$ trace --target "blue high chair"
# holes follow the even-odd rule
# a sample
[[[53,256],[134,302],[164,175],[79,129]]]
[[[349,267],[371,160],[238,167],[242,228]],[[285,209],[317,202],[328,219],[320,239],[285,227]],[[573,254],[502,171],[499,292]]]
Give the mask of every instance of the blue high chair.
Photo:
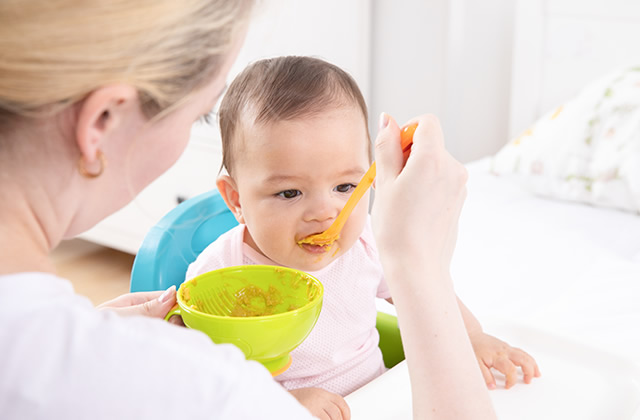
[[[217,190],[212,190],[182,202],[162,218],[146,235],[134,261],[132,270],[130,288],[130,292],[164,290],[174,284],[177,288],[184,281],[188,267],[207,246],[221,235],[238,224],[236,220]],[[404,354],[396,317],[382,312],[378,312],[376,326],[380,335],[379,346],[382,352],[385,366],[391,368],[404,359]]]

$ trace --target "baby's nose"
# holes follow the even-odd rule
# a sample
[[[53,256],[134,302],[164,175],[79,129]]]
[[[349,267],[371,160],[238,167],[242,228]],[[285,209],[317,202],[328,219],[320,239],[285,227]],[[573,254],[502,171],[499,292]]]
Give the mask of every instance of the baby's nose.
[[[320,222],[331,221],[336,218],[341,208],[338,200],[327,197],[318,197],[309,202],[306,214],[306,219],[310,221],[318,221]]]

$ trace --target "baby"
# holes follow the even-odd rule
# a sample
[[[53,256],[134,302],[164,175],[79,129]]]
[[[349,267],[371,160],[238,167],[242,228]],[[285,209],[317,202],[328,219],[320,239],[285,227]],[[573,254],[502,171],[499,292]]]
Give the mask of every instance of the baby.
[[[217,184],[220,193],[240,224],[207,247],[189,268],[187,278],[220,268],[245,264],[262,264],[286,266],[306,271],[320,280],[324,286],[323,308],[314,329],[303,343],[292,352],[292,363],[289,369],[275,378],[287,389],[320,388],[345,396],[380,375],[385,369],[378,345],[379,338],[376,328],[376,297],[391,301],[391,295],[384,279],[368,214],[369,192],[362,198],[345,224],[336,243],[330,248],[309,244],[299,245],[300,239],[327,230],[372,162],[365,101],[354,80],[343,70],[320,59],[290,56],[263,60],[250,65],[233,81],[223,99],[219,113],[223,150],[223,165],[227,173],[219,177]],[[484,333],[477,320],[460,301],[461,312],[486,382],[491,389],[496,384],[490,369],[495,368],[506,375],[506,387],[512,386],[517,378],[517,365],[522,368],[526,384],[539,374],[535,361],[528,354]]]

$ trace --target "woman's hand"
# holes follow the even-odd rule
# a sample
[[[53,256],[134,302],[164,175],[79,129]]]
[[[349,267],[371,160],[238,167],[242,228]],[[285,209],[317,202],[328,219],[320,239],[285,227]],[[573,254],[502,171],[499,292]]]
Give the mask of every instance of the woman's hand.
[[[350,410],[345,400],[339,395],[330,392],[320,388],[302,388],[289,391],[301,404],[307,408],[311,414],[321,420],[350,420]]]
[[[448,270],[456,240],[459,215],[466,195],[467,170],[445,150],[442,131],[438,119],[431,115],[424,115],[413,119],[407,123],[418,123],[413,139],[411,154],[404,165],[400,142],[399,128],[396,122],[385,114],[381,115],[380,130],[376,144],[377,177],[376,182],[376,197],[373,214],[374,226],[381,258],[405,261],[420,261],[424,264],[430,264],[432,269]]]
[[[123,316],[141,315],[160,318],[164,318],[176,302],[176,287],[172,286],[164,291],[141,292],[125,294],[114,299],[97,306],[97,309],[104,310],[111,310]]]

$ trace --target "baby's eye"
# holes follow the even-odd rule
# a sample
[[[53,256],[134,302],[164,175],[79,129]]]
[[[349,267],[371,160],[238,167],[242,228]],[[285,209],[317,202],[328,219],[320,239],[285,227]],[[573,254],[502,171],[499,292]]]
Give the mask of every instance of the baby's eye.
[[[340,192],[341,193],[347,193],[351,191],[356,185],[348,183],[349,184],[341,184],[336,187],[336,191]]]
[[[288,190],[285,190],[276,194],[278,196],[282,197],[286,199],[291,199],[296,197],[300,195],[302,193],[298,190],[292,189]]]

